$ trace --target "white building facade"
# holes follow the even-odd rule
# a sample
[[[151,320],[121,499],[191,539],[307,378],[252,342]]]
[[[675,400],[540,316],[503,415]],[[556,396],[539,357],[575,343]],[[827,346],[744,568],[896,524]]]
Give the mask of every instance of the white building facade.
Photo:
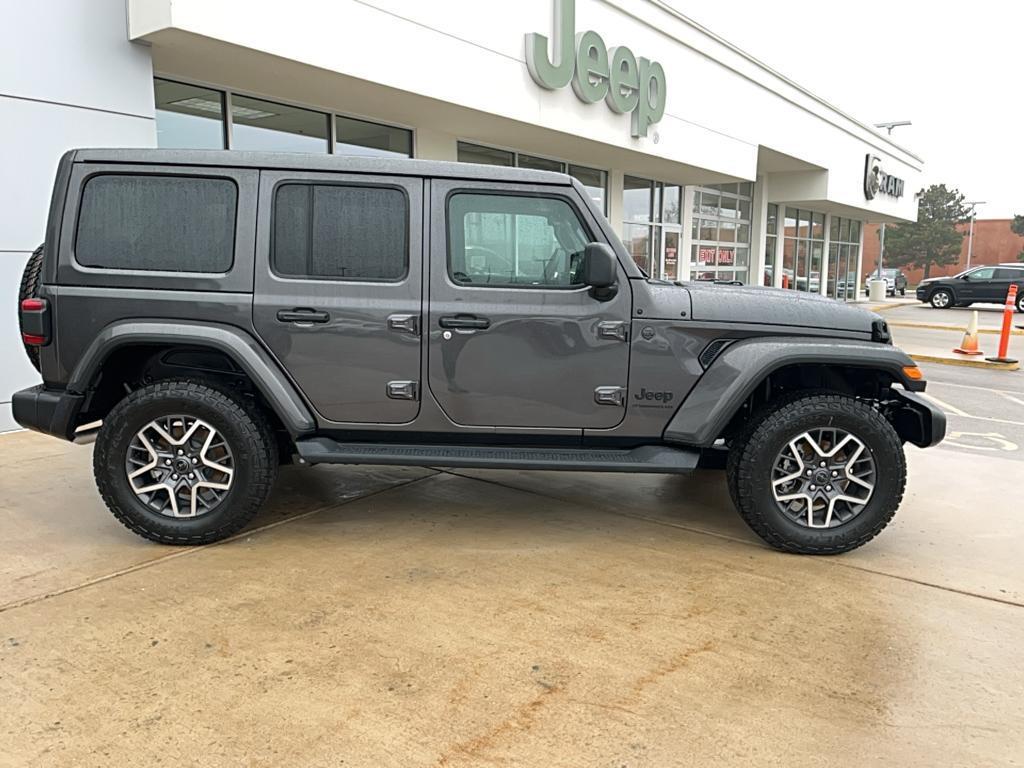
[[[9,5],[0,53],[0,203],[0,307],[8,307],[0,317],[0,430],[12,428],[9,395],[39,379],[22,352],[17,330],[16,293],[25,260],[42,239],[53,174],[62,151],[75,147],[176,147],[368,154],[523,166],[571,173],[585,184],[647,274],[672,280],[721,279],[817,292],[845,301],[860,298],[864,223],[915,220],[922,161],[877,131],[840,111],[657,0],[518,0],[511,2],[384,0],[58,0]]]

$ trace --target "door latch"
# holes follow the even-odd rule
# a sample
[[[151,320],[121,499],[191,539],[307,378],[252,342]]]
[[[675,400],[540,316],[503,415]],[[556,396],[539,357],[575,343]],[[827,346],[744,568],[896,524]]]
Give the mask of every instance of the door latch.
[[[623,387],[615,386],[602,386],[596,388],[594,392],[594,399],[597,404],[602,405],[611,405],[620,407],[624,404],[625,390]]]
[[[627,327],[625,321],[602,321],[598,323],[597,330],[599,337],[617,340],[625,342],[628,337]]]
[[[387,319],[387,325],[389,330],[419,336],[419,316],[415,314],[392,314]]]
[[[387,397],[391,399],[404,400],[410,400],[414,401],[418,399],[418,382],[414,381],[392,381],[387,383]]]

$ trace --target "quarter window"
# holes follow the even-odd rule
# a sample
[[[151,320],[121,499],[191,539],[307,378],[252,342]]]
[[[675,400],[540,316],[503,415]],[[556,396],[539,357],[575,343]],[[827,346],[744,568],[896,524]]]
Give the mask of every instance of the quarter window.
[[[325,279],[389,281],[402,280],[408,269],[407,225],[408,205],[404,192],[395,188],[328,184],[323,185],[290,183],[279,186],[275,196],[272,264],[275,271],[283,276]]]
[[[449,272],[452,280],[459,285],[490,287],[544,288],[566,288],[579,286],[583,251],[589,238],[574,209],[564,200],[555,198],[459,193],[450,197],[448,205],[449,249]]]
[[[83,190],[75,244],[75,258],[82,266],[109,269],[202,273],[223,273],[229,271],[233,262],[237,188],[233,181],[225,179],[151,175],[98,175],[88,179]]]

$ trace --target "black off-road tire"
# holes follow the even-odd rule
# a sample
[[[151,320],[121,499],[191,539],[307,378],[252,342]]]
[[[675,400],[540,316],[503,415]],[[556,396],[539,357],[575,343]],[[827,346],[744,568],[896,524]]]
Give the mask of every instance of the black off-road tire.
[[[278,469],[278,449],[270,424],[258,405],[243,396],[209,382],[178,379],[161,381],[134,391],[118,403],[105,418],[96,441],[93,461],[95,478],[100,494],[115,517],[128,528],[142,537],[162,544],[197,545],[212,543],[236,533],[251,521],[270,493]],[[126,452],[136,433],[156,417],[181,414],[203,419],[226,439],[233,456],[234,474],[227,495],[215,508],[199,516],[176,518],[163,515],[144,504],[132,490],[125,467]]]
[[[40,245],[30,256],[24,269],[18,293],[19,325],[19,332],[23,330],[20,326],[20,307],[22,300],[38,296],[38,289],[40,282],[44,256],[43,245]],[[23,344],[31,364],[36,370],[40,372],[40,351],[38,346]]]
[[[1016,309],[1018,313],[1024,313],[1024,286],[1022,286],[1018,293],[1016,301]]]
[[[768,407],[752,420],[731,446],[727,466],[729,491],[740,515],[755,533],[774,548],[791,553],[825,555],[847,552],[865,544],[886,527],[902,500],[906,481],[906,465],[901,440],[891,424],[870,405],[844,395],[815,393],[797,393]],[[803,432],[822,427],[838,427],[858,437],[871,452],[877,469],[874,491],[864,508],[849,521],[832,528],[809,528],[794,521],[778,508],[771,490],[772,464],[786,443]]]
[[[953,294],[949,289],[943,288],[939,288],[930,295],[928,301],[933,308],[940,309],[946,309],[955,306],[955,298]],[[936,299],[941,295],[947,296],[944,304],[941,299]]]

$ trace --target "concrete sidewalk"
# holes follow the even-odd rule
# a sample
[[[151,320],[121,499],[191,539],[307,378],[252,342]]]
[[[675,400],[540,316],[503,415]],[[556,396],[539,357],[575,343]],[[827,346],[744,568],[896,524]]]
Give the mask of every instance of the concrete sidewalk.
[[[1024,527],[1007,484],[1017,463],[997,459],[973,463],[954,450],[910,451],[911,479],[902,509],[889,529],[861,551],[835,558],[788,557],[762,547],[733,512],[720,472],[675,477],[524,472],[469,472],[329,467],[285,470],[272,502],[252,530],[223,545],[184,550],[149,544],[123,530],[103,508],[91,484],[91,450],[20,432],[0,439],[0,697],[0,766],[41,766],[524,766],[1007,765],[1024,755],[1024,728],[1017,713],[1024,675],[1015,653],[1024,643]]]

